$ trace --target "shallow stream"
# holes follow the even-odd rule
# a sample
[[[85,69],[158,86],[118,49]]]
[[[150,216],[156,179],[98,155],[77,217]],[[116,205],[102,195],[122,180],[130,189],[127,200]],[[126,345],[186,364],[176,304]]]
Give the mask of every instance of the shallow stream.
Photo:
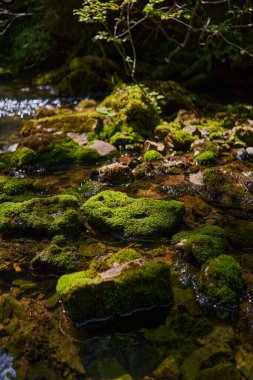
[[[46,238],[11,239],[0,246],[0,303],[4,299],[9,320],[9,335],[2,335],[3,327],[0,320],[0,337],[4,346],[0,351],[0,380],[17,379],[39,380],[68,379],[108,380],[113,379],[156,380],[213,380],[219,378],[223,380],[253,380],[253,353],[252,349],[253,327],[253,305],[250,293],[245,290],[239,310],[221,308],[208,302],[203,295],[195,293],[195,269],[185,262],[173,248],[169,239],[141,242],[116,240],[108,236],[92,235],[84,229],[78,247],[85,267],[94,258],[98,259],[107,253],[125,247],[135,247],[145,258],[170,263],[172,267],[172,281],[174,289],[174,304],[147,310],[143,310],[121,318],[77,327],[69,320],[55,293],[55,287],[59,273],[37,273],[31,270],[29,263],[35,252],[48,243]],[[125,185],[104,187],[120,190],[132,195],[162,199],[175,198],[183,201],[186,208],[185,225],[199,229],[203,224],[217,221],[223,227],[243,223],[246,217],[235,210],[219,208],[207,203],[197,195],[177,190],[187,182],[189,175],[182,169],[174,173],[163,173]],[[10,149],[20,138],[18,133],[23,121],[31,116],[39,107],[74,107],[78,100],[56,98],[51,88],[33,89],[26,84],[9,87],[0,85],[0,150]],[[81,188],[89,179],[95,168],[90,166],[75,166],[48,171],[40,170],[30,174],[20,171],[12,173],[17,177],[30,178],[44,183],[44,195],[58,194],[69,188]],[[249,249],[243,250],[238,247],[232,254],[242,264],[245,280],[253,283],[253,252]],[[253,171],[252,163],[238,163],[243,171]],[[122,152],[122,161],[133,153]],[[4,349],[5,345],[10,348],[9,355]]]

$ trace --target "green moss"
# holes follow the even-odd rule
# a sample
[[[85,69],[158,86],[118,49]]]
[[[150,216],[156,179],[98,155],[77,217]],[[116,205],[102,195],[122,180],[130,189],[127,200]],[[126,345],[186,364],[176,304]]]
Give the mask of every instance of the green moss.
[[[101,280],[100,276],[92,271],[80,272],[62,276],[59,280],[57,286],[57,291],[67,310],[71,318],[76,322],[83,322],[90,319],[114,316],[125,313],[137,308],[149,307],[155,304],[168,304],[171,300],[170,273],[168,265],[157,263],[146,263],[141,266],[137,265],[129,268],[108,281]]]
[[[46,249],[39,253],[32,259],[31,263],[34,268],[55,269],[53,270],[65,271],[78,270],[79,266],[78,260],[80,257],[75,247],[71,246],[66,246],[62,248],[55,244],[51,244]]]
[[[109,142],[114,145],[117,146],[124,146],[128,144],[143,142],[143,138],[137,133],[131,132],[133,133],[121,132],[117,132],[110,138]]]
[[[195,261],[196,263],[200,265],[206,262],[208,259],[213,258],[225,253],[228,245],[224,230],[216,226],[208,225],[197,231],[183,231],[173,236],[172,241],[176,246],[187,258],[187,259]]]
[[[179,227],[184,213],[184,207],[182,203],[177,201],[168,201],[140,198],[135,199],[129,197],[123,193],[111,191],[103,191],[97,195],[93,196],[83,205],[82,210],[87,218],[88,222],[99,229],[106,232],[111,233],[116,236],[131,238],[151,238],[157,236],[168,236]]]
[[[176,130],[169,133],[169,136],[172,140],[175,149],[182,150],[188,149],[193,141],[195,140],[195,137],[193,136],[189,133],[185,131],[181,130]]]
[[[221,139],[223,138],[222,134],[219,132],[212,132],[211,134],[210,132],[209,138],[210,140]]]
[[[181,126],[180,126],[178,122],[173,122],[169,123],[163,122],[163,123],[156,126],[155,131],[157,134],[163,138],[164,137],[170,132],[174,129],[180,129]]]
[[[34,185],[33,182],[27,179],[19,179],[6,176],[2,177],[0,177],[0,200],[1,202],[12,201],[19,201],[28,199],[34,196],[34,194],[36,190]]]
[[[221,255],[208,261],[202,266],[199,278],[198,283],[199,290],[203,292],[212,302],[218,303],[223,305],[230,306],[237,303],[242,290],[243,281],[242,280],[242,270],[239,264],[235,259],[229,256],[225,255]]]
[[[77,213],[78,205],[77,199],[74,196],[61,195],[42,199],[36,198],[26,201],[17,203],[7,202],[0,205],[0,231],[4,233],[13,233],[22,235],[33,232],[34,233],[43,233],[47,235],[52,235],[61,234],[72,235],[78,233],[80,228],[80,224]]]
[[[111,256],[107,261],[110,264],[116,263],[121,264],[137,259],[141,258],[142,257],[135,249],[129,248],[123,248],[116,253]]]
[[[195,157],[194,160],[200,165],[204,165],[209,164],[215,162],[215,154],[211,151],[204,151]]]
[[[20,167],[29,165],[37,162],[38,158],[38,157],[37,153],[33,150],[29,148],[25,147],[22,147],[12,154],[10,162],[11,166],[15,166]]]
[[[159,151],[154,150],[151,150],[147,151],[144,155],[144,160],[150,162],[156,161],[161,159],[162,157],[161,153],[157,152]]]

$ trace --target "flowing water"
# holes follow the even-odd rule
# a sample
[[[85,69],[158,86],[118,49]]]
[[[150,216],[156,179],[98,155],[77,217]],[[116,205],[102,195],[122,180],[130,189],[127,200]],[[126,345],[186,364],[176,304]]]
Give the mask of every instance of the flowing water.
[[[156,307],[151,310],[143,310],[118,319],[76,327],[68,318],[55,293],[55,287],[59,274],[43,272],[35,273],[29,268],[29,262],[36,251],[47,244],[47,240],[19,239],[6,241],[0,250],[0,301],[5,303],[5,311],[10,323],[8,334],[3,333],[2,321],[0,321],[0,337],[11,352],[10,354],[0,348],[0,380],[15,379],[76,379],[105,380],[122,378],[122,380],[160,379],[209,380],[216,379],[215,368],[221,368],[220,372],[225,374],[222,380],[244,379],[253,380],[253,366],[244,363],[253,359],[252,346],[253,328],[253,308],[251,294],[244,292],[240,310],[223,309],[209,303],[202,294],[194,293],[196,271],[174,251],[168,239],[147,242],[119,241],[107,236],[92,236],[84,230],[79,243],[79,252],[87,266],[91,260],[123,247],[133,247],[141,251],[145,258],[169,262],[172,266],[172,282],[175,289],[174,306]],[[25,84],[13,86],[0,86],[0,149],[7,150],[19,140],[18,132],[24,120],[30,117],[40,107],[48,107],[75,106],[77,100],[56,98],[51,88],[32,89]],[[77,166],[68,168],[59,168],[49,172],[42,170],[29,175],[25,173],[13,173],[17,176],[30,177],[35,181],[42,180],[45,185],[45,195],[57,194],[68,188],[82,187],[89,179],[94,168]],[[171,196],[169,190],[183,183],[183,168],[179,173],[158,175],[149,179],[136,181],[132,184],[109,188],[121,190],[136,196],[145,196],[163,199]],[[236,217],[223,209],[211,206],[195,195],[184,194],[179,192],[177,198],[185,202],[186,208],[186,217],[188,225],[198,228],[211,220],[217,220],[224,226]],[[246,277],[252,282],[253,266],[252,252],[239,249],[232,253],[242,265]],[[159,365],[167,358],[167,376],[158,372]],[[192,376],[188,367],[187,357],[192,364]],[[235,362],[240,371],[240,375],[235,374]]]

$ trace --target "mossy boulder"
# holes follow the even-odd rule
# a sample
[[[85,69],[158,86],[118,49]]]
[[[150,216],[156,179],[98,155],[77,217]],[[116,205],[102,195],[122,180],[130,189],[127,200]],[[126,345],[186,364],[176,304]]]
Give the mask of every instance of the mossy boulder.
[[[99,155],[97,151],[91,147],[87,146],[80,146],[67,136],[58,137],[54,136],[50,137],[41,135],[33,135],[23,140],[21,146],[12,154],[7,154],[6,159],[8,159],[10,166],[20,168],[30,168],[38,166],[46,167],[65,164],[68,165],[75,163],[88,163],[96,161],[99,157]]]
[[[77,249],[73,246],[67,246],[61,247],[56,244],[50,244],[47,248],[40,252],[32,259],[31,264],[34,269],[42,269],[58,271],[63,272],[77,270],[79,269],[79,264],[78,259],[79,261],[80,256],[77,251]]]
[[[243,284],[242,275],[242,270],[239,264],[233,257],[226,255],[221,255],[217,257],[209,260],[201,267],[201,271],[199,277],[198,284],[199,290],[205,294],[209,299],[211,301],[223,305],[227,306],[231,306],[237,303],[241,294]]]
[[[133,175],[131,170],[128,166],[117,163],[112,163],[112,164],[101,167],[98,171],[98,177],[101,182],[109,183],[114,184],[126,183],[131,181],[134,179],[134,175]]]
[[[19,235],[25,235],[31,233],[35,233],[49,236],[61,234],[68,235],[76,235],[80,230],[80,222],[78,216],[78,203],[75,197],[68,195],[61,195],[47,198],[34,198],[30,200],[16,203],[8,202],[0,204],[0,231],[3,233],[13,233]]]
[[[151,162],[158,161],[162,159],[162,154],[155,150],[151,150],[147,151],[144,155],[144,157],[143,157],[145,161]]]
[[[179,228],[184,214],[184,207],[183,203],[176,201],[170,201],[141,198],[132,198],[123,193],[108,190],[100,193],[92,197],[82,205],[82,210],[90,224],[102,231],[110,233],[117,237],[134,238],[146,239],[161,236],[169,236]]]
[[[116,316],[141,308],[148,308],[155,305],[168,304],[171,302],[172,296],[170,281],[170,272],[169,268],[166,264],[158,263],[148,263],[141,260],[136,260],[115,269],[98,274],[94,272],[90,271],[79,272],[62,276],[59,280],[57,286],[57,291],[65,307],[73,321],[80,323],[94,319]]]
[[[211,151],[205,151],[196,156],[194,159],[197,164],[202,165],[210,164],[215,162],[215,154]]]
[[[183,130],[175,130],[171,132],[170,132],[168,136],[172,141],[173,145],[176,150],[184,150],[189,149],[192,143],[195,139],[196,138],[189,133]]]
[[[107,261],[110,264],[121,264],[141,258],[141,254],[136,251],[135,249],[131,248],[122,248],[124,249],[120,249],[119,251],[108,258]]]
[[[200,194],[209,201],[221,206],[230,207],[241,208],[245,208],[249,210],[253,208],[253,197],[249,190],[247,186],[246,179],[241,173],[223,170],[221,169],[212,168],[204,170],[203,175],[203,182],[204,186]]]
[[[225,253],[225,252],[228,247],[228,243],[223,229],[217,226],[208,225],[197,231],[183,231],[178,233],[172,237],[172,241],[177,249],[189,260],[194,262],[200,265],[206,262],[208,259],[216,257]]]

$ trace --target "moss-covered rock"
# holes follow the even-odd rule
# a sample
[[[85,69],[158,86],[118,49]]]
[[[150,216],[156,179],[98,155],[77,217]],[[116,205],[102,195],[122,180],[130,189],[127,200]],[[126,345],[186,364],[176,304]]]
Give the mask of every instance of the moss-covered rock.
[[[135,249],[131,248],[124,248],[120,250],[107,259],[107,261],[109,264],[113,264],[118,263],[116,264],[121,264],[134,260],[139,259],[141,258],[141,254],[136,251]]]
[[[82,207],[82,209],[89,223],[100,230],[110,233],[117,237],[136,238],[150,238],[160,236],[168,236],[179,228],[184,212],[184,207],[183,203],[176,201],[169,201],[140,198],[129,198],[125,193],[110,191],[104,191],[90,198]]]
[[[0,202],[13,201],[23,200],[28,199],[34,196],[34,194],[37,190],[32,181],[28,179],[22,179],[14,178],[7,176],[2,176],[4,177],[0,177]]]
[[[176,130],[171,132],[170,132],[168,136],[171,138],[173,145],[177,150],[182,150],[189,149],[192,143],[195,139],[196,138],[189,133],[183,130]]]
[[[124,264],[119,268],[98,274],[91,271],[73,273],[69,275],[65,275],[60,278],[57,285],[57,291],[70,316],[74,321],[79,323],[98,318],[105,318],[111,316],[116,316],[138,308],[145,308],[158,304],[167,304],[171,301],[172,295],[170,284],[170,271],[167,265],[159,263],[147,263],[138,260],[128,264]]]
[[[240,173],[233,172],[215,168],[212,168],[204,170],[203,175],[203,180],[204,186],[202,191],[202,195],[208,200],[223,206],[232,207],[236,207],[243,208],[252,209],[253,205],[253,198],[249,190],[246,185],[245,177]]]
[[[151,150],[147,151],[144,155],[144,160],[150,162],[152,162],[160,160],[162,157],[161,153],[157,152],[159,151],[154,150]]]
[[[215,154],[211,151],[205,151],[196,156],[194,159],[197,164],[202,165],[210,164],[215,162]]]
[[[225,253],[225,252],[228,247],[228,243],[225,234],[224,230],[217,226],[208,225],[197,231],[184,231],[180,232],[173,236],[172,241],[175,244],[176,248],[182,252],[184,256],[191,261],[193,261],[200,265],[206,262],[208,259],[216,257]]]
[[[67,195],[61,195],[43,199],[39,198],[34,198],[27,201],[15,203],[11,202],[7,202],[0,205],[0,231],[4,233],[14,233],[20,235],[25,235],[29,233],[38,233],[52,236],[57,234],[74,235],[78,233],[80,229],[80,224],[78,216],[78,203],[75,197]]]
[[[50,244],[47,248],[40,252],[32,259],[31,264],[34,269],[51,269],[63,272],[68,271],[79,270],[79,265],[78,260],[80,256],[77,251],[77,249],[73,246],[69,246],[61,247],[55,244]]]
[[[238,262],[233,258],[229,256],[225,255],[221,255],[208,261],[202,266],[199,278],[198,283],[199,290],[205,294],[211,301],[222,305],[229,306],[233,305],[238,302],[242,289],[243,282],[242,279],[242,270]]]
[[[131,181],[135,178],[134,177],[129,167],[118,163],[112,163],[114,164],[107,165],[100,168],[99,167],[98,173],[98,177],[101,182],[109,183],[114,184],[126,183]]]

